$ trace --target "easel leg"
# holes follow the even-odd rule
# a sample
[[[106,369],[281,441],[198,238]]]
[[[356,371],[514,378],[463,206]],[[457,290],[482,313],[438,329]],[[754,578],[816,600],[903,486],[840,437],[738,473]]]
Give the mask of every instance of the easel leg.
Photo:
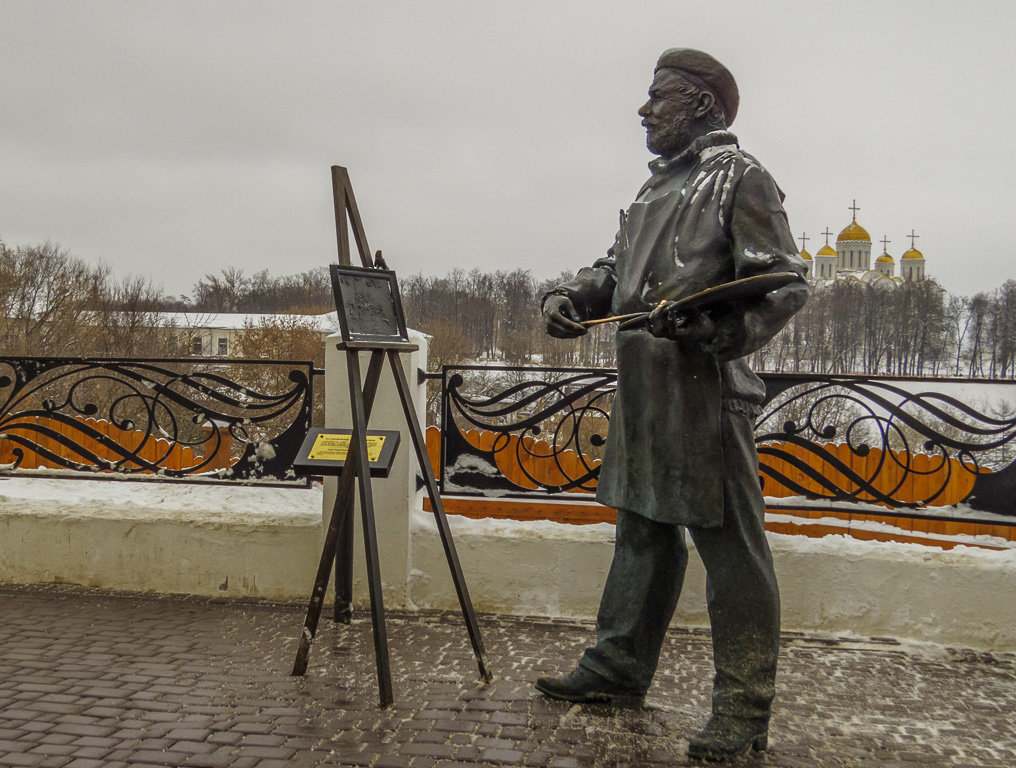
[[[352,615],[353,549],[353,498],[350,492],[347,504],[341,508],[340,526],[334,558],[335,568],[335,600],[333,610],[333,618],[336,623],[351,624]],[[354,485],[351,480],[350,489]]]
[[[389,707],[394,701],[384,612],[371,483],[366,438],[367,420],[360,385],[360,369],[357,351],[348,351],[347,362],[353,421],[353,431],[349,454],[358,456],[357,474],[367,568],[368,586],[370,597],[380,702],[382,707]]]
[[[317,572],[292,673],[295,677],[306,673],[311,645],[315,637],[333,561],[339,557],[346,557],[342,565],[344,572],[337,572],[336,587],[337,614],[340,598],[347,607],[351,604],[352,586],[352,513],[354,482],[356,475],[356,454],[351,453],[340,477],[339,486],[328,525]],[[371,358],[362,395],[365,419],[369,417],[375,398],[383,362],[383,354],[375,351]],[[336,552],[341,540],[343,550]]]
[[[338,623],[350,624],[352,619],[353,579],[353,536],[354,532],[353,515],[353,478],[350,477],[343,497],[344,503],[340,520],[341,525],[335,555],[335,601],[333,609],[334,620]],[[383,355],[373,352],[369,363],[364,386],[364,398],[365,418],[369,421],[383,364]]]
[[[482,679],[488,683],[492,678],[485,661],[485,653],[479,628],[461,568],[427,451],[424,436],[415,412],[407,378],[398,351],[390,350],[388,354],[419,465],[422,471],[445,554]]]

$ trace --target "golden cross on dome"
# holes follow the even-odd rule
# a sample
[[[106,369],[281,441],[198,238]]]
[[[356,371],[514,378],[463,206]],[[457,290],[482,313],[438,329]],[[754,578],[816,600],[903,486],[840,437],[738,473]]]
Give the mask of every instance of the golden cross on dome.
[[[911,234],[907,235],[905,235],[911,239],[911,248],[915,250],[915,242],[914,244],[915,239],[919,237],[920,236],[916,235],[914,229],[912,228]]]
[[[884,251],[886,254],[887,252],[887,246],[889,242],[892,242],[885,236],[884,236],[881,241],[883,245]]]
[[[802,240],[801,251],[805,250],[806,243],[810,238],[806,237],[806,233],[802,232],[802,234],[798,239]]]
[[[825,245],[828,246],[828,242],[829,238],[833,233],[829,230],[828,225],[826,229],[826,230],[820,234],[826,235],[825,236],[826,240]]]
[[[856,205],[856,199],[852,200],[852,205],[848,209],[852,210],[853,214],[853,220],[856,221],[856,212],[861,209]]]

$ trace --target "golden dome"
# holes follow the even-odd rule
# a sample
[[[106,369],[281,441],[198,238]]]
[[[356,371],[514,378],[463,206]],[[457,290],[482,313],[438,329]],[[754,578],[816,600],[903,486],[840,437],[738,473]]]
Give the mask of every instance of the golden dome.
[[[807,261],[812,261],[812,256],[807,250],[803,249],[800,252],[801,258]]]
[[[846,241],[858,241],[871,242],[869,233],[857,223],[855,219],[846,227],[841,231],[837,237],[837,242]]]
[[[903,259],[924,259],[923,255],[920,251],[913,247],[911,247],[900,257]]]
[[[815,255],[820,256],[837,256],[836,251],[830,246],[827,244],[820,248]]]
[[[876,259],[876,263],[894,263],[893,258],[887,253],[885,252]]]

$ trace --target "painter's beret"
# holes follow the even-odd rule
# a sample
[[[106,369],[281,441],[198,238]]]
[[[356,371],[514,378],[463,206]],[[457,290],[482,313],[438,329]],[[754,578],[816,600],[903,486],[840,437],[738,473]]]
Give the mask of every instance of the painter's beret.
[[[713,94],[723,109],[728,126],[732,123],[738,110],[739,96],[737,85],[730,71],[710,55],[699,50],[687,48],[673,48],[667,50],[660,56],[656,66],[657,71],[662,68],[672,68],[677,70],[696,86]]]

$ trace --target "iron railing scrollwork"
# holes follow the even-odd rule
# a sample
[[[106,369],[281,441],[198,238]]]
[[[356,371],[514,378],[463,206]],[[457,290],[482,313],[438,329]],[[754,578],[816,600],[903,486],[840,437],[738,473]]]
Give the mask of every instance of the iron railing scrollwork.
[[[965,505],[980,510],[1016,517],[1012,499],[1016,496],[1016,384],[1004,382],[841,375],[763,374],[768,396],[755,429],[761,461],[760,480],[767,495],[807,499],[807,503],[874,503],[888,509]],[[442,434],[441,485],[443,492],[536,498],[562,493],[594,492],[616,383],[616,371],[601,369],[447,366],[442,369]],[[995,403],[981,402],[966,390],[995,394]]]
[[[953,379],[919,379],[860,376],[810,376],[774,374],[766,376],[768,403],[755,428],[760,455],[784,461],[808,478],[806,483],[774,468],[775,462],[762,462],[763,489],[769,479],[804,496],[832,501],[877,502],[890,507],[949,505],[964,502],[976,509],[1016,515],[1013,505],[1016,425],[1016,408],[1002,408],[997,416],[985,412],[983,406],[934,388],[993,387],[1007,394],[1008,404],[1015,405],[1016,388],[1008,382],[976,382]],[[830,448],[839,441],[847,451]]]
[[[543,378],[517,381],[491,394],[470,395],[461,372],[445,367],[443,383],[443,423],[459,427],[444,430],[441,482],[445,491],[477,490],[482,493],[496,494],[539,489],[549,493],[593,491],[598,473],[598,457],[604,443],[616,378],[615,372],[587,369],[531,369],[483,368],[486,373],[522,371],[526,375],[542,372]],[[468,441],[469,429],[493,432],[497,436],[485,451]],[[560,482],[548,482],[546,472],[537,475],[531,468],[534,464],[551,465],[560,474]],[[513,482],[497,466],[511,465],[525,485]]]
[[[292,462],[310,426],[313,406],[313,363],[305,362],[227,359],[211,361],[198,358],[148,359],[105,359],[0,357],[0,447],[3,475],[33,468],[37,474],[108,473],[157,479],[185,479],[306,484],[292,472]]]

